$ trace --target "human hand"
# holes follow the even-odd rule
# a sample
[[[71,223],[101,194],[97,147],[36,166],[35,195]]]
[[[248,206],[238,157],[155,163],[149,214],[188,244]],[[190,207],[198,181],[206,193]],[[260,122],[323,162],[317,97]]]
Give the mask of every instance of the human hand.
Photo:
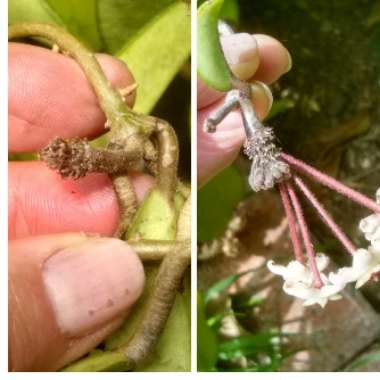
[[[221,44],[227,61],[233,74],[238,78],[252,83],[252,99],[257,115],[261,120],[267,116],[272,105],[273,100],[271,92],[267,85],[275,81],[282,75],[291,69],[291,57],[286,48],[278,41],[270,36],[258,34],[252,35],[245,33],[239,33],[231,35],[221,36]],[[245,135],[239,111],[231,112],[218,126],[216,132],[211,134],[203,131],[203,122],[222,105],[225,94],[209,88],[199,80],[198,85],[198,96],[197,105],[198,109],[197,128],[197,138],[198,186],[201,186],[231,163],[236,157],[245,139]]]
[[[58,369],[88,352],[119,326],[142,291],[144,284],[143,266],[137,256],[128,245],[120,240],[99,236],[112,236],[118,226],[119,212],[117,198],[109,176],[101,174],[92,174],[78,180],[64,180],[40,162],[9,162],[9,371],[50,371]],[[85,137],[92,138],[104,132],[105,119],[90,85],[79,66],[70,58],[39,47],[17,43],[9,43],[9,149],[11,153],[36,151],[44,146],[54,137]],[[118,88],[123,88],[133,83],[133,77],[123,63],[106,55],[98,55],[98,59],[111,83]],[[130,174],[139,201],[152,185],[152,178],[142,174]],[[133,94],[126,99],[130,106],[135,99]]]

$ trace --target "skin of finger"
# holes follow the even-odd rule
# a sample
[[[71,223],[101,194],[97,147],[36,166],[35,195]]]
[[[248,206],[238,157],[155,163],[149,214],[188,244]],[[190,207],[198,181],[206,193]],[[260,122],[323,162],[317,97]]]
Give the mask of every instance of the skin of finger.
[[[206,183],[208,179],[217,174],[234,161],[244,141],[245,137],[240,111],[233,111],[218,125],[216,133],[208,133],[203,130],[203,124],[206,118],[213,114],[216,110],[222,106],[224,100],[223,99],[203,109],[198,112],[197,129],[198,133],[197,140],[198,183],[199,188]],[[258,117],[261,121],[268,114],[272,103],[271,99],[267,99],[268,95],[264,89],[256,83],[254,92],[253,105],[256,111]]]
[[[99,135],[104,132],[105,117],[98,104],[97,98],[79,65],[71,58],[44,48],[18,43],[10,43],[8,60],[9,76],[8,94],[9,98],[9,151],[14,152],[36,151],[44,146],[54,137],[86,137],[91,138]],[[135,82],[133,77],[124,63],[117,59],[100,53],[97,58],[111,84],[118,88],[123,88]],[[133,95],[126,100],[129,105],[133,105],[134,97]]]
[[[73,339],[62,334],[57,325],[52,307],[47,297],[41,274],[41,269],[45,260],[60,249],[82,242],[90,237],[83,234],[71,234],[50,235],[31,237],[10,242],[9,251],[9,371],[53,371],[58,369],[92,349],[120,325],[122,319],[119,317],[109,322],[94,331],[90,332],[87,336]],[[128,314],[129,310],[125,310],[124,317]]]
[[[260,64],[255,74],[252,79],[254,79],[269,84],[273,83],[290,70],[292,65],[290,53],[282,43],[276,39],[270,36],[262,34],[256,34],[254,35],[259,47],[259,56]]]
[[[44,163],[37,161],[33,162],[9,162],[9,210],[8,214],[9,230],[9,238],[12,239],[49,233],[57,233],[77,231],[85,231],[89,233],[95,233],[107,236],[112,236],[116,229],[119,221],[119,210],[117,198],[110,179],[107,175],[96,173],[77,180],[67,179],[62,179],[59,174],[47,168]],[[146,192],[152,187],[154,182],[153,178],[145,174],[132,174],[131,179],[139,200],[143,198]]]
[[[268,84],[272,83],[280,78],[285,73],[289,71],[289,52],[279,41],[269,36],[260,34],[254,34],[258,47],[257,51],[259,56],[258,60],[260,62],[256,71],[251,80],[258,80]],[[224,94],[208,87],[200,80],[198,80],[197,103],[198,109],[202,109],[221,99],[224,95]]]

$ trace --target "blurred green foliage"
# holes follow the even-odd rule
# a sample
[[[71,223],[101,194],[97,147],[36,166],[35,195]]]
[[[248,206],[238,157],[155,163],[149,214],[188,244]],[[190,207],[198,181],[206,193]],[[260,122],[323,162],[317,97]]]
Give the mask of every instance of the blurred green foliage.
[[[373,363],[377,363],[380,362],[380,349],[371,352],[360,356],[351,363],[351,364],[344,370],[348,372],[353,371],[359,371],[364,367]]]
[[[214,239],[220,236],[224,231],[232,215],[234,210],[238,204],[247,194],[246,189],[245,180],[238,171],[235,166],[231,165],[225,169],[212,179],[198,191],[197,208],[198,212],[197,219],[198,241],[202,242]]]
[[[198,371],[207,372],[223,371],[232,372],[274,372],[280,370],[281,365],[285,359],[295,353],[287,350],[283,342],[284,335],[274,329],[269,331],[248,331],[239,324],[239,318],[246,317],[248,312],[251,316],[253,310],[264,303],[263,299],[253,296],[247,300],[240,299],[228,294],[228,289],[241,277],[253,272],[247,271],[227,277],[216,283],[204,292],[198,292],[198,305],[197,338],[198,348],[197,355]],[[221,334],[223,319],[231,316],[240,332],[239,336],[228,338]],[[213,307],[213,303],[222,299],[226,300],[224,309]]]

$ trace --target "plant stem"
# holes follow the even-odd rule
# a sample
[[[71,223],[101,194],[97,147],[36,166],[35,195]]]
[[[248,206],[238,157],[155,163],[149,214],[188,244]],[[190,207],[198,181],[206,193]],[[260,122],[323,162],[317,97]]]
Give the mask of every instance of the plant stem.
[[[293,209],[292,208],[286,186],[284,183],[279,183],[278,187],[281,197],[283,205],[287,219],[289,231],[292,243],[294,253],[296,258],[300,263],[304,264],[305,260],[303,255],[300,236],[297,228],[297,224]]]
[[[131,169],[136,165],[136,161],[140,158],[133,152],[128,152],[120,150],[100,149],[92,147],[88,141],[84,139],[76,138],[70,139],[54,138],[47,146],[40,151],[40,157],[51,169],[56,170],[60,173],[62,177],[72,177],[76,179],[93,172],[98,172],[112,174],[122,173],[125,174],[126,170]]]
[[[293,206],[300,228],[303,239],[304,245],[308,256],[310,268],[314,278],[314,286],[318,288],[322,287],[323,285],[318,267],[316,263],[314,248],[310,238],[309,230],[304,217],[301,205],[296,194],[292,185],[288,181],[286,184],[289,196]]]
[[[189,265],[190,259],[190,252],[187,254],[178,250],[168,255],[166,255],[160,267],[153,293],[148,302],[145,312],[146,317],[141,322],[132,338],[125,347],[119,350],[124,354],[127,361],[132,361],[136,367],[142,364],[151,354],[159,337],[164,329],[184,274]]]
[[[184,252],[188,252],[190,249],[190,241],[178,241],[156,240],[143,239],[138,241],[127,241],[128,245],[130,245],[139,257],[143,262],[160,261],[164,259],[168,255],[173,254],[176,250],[180,254]]]
[[[125,174],[119,175],[116,174],[111,176],[113,184],[117,197],[119,208],[119,212],[120,216],[119,223],[115,236],[119,238],[123,238],[124,234],[131,225],[135,214],[137,210],[138,206],[137,196],[136,196],[133,185],[129,177]]]
[[[334,190],[343,195],[349,199],[365,207],[376,213],[380,213],[380,205],[371,199],[360,193],[352,189],[333,178],[321,172],[302,161],[295,158],[285,153],[281,153],[281,158],[297,170],[309,176],[318,182]]]
[[[335,222],[332,217],[328,212],[318,200],[302,179],[297,176],[294,176],[294,180],[296,184],[311,204],[316,210],[319,215],[329,228],[336,237],[350,254],[353,255],[356,250],[356,248],[347,236]]]
[[[178,142],[176,134],[173,128],[165,121],[156,118],[157,125],[156,130],[159,145],[158,160],[158,165],[157,186],[168,199],[172,203],[177,187],[177,175],[179,154],[178,149]]]

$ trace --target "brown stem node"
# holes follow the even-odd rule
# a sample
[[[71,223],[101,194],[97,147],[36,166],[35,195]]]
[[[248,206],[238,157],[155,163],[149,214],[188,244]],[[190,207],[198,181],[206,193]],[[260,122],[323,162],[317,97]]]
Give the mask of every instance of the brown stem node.
[[[65,178],[70,177],[77,179],[93,172],[101,172],[110,174],[125,173],[128,169],[132,169],[136,164],[137,157],[132,154],[128,154],[124,151],[120,150],[100,149],[93,148],[86,139],[74,138],[70,139],[54,138],[47,146],[40,151],[40,157],[51,169],[56,170]]]

